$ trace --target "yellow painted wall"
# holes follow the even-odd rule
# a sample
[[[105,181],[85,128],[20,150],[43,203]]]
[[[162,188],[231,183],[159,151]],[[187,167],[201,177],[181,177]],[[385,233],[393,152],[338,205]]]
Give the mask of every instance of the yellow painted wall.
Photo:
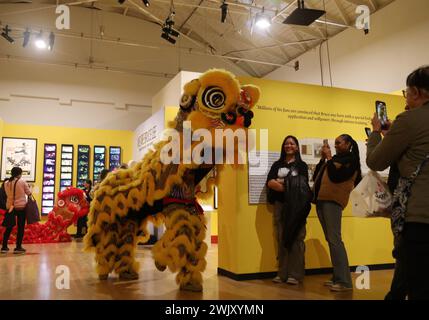
[[[36,182],[33,184],[40,189],[39,194],[34,194],[40,209],[41,204],[43,173],[43,169],[44,143],[51,143],[57,144],[57,151],[56,182],[55,189],[57,194],[59,192],[61,144],[74,144],[73,174],[73,185],[77,184],[77,145],[91,145],[90,178],[92,181],[93,151],[93,145],[102,145],[106,146],[106,154],[109,151],[108,146],[121,146],[122,150],[122,162],[126,163],[132,159],[132,147],[133,131],[106,130],[50,126],[46,126],[28,125],[4,123],[3,132],[1,131],[2,123],[0,120],[0,133],[6,137],[14,137],[37,138],[37,144]],[[109,159],[107,154],[106,159],[106,166],[107,168]],[[73,233],[73,227],[69,232]]]
[[[219,267],[237,274],[268,272],[276,271],[276,250],[274,238],[272,218],[272,207],[266,204],[248,205],[248,177],[247,166],[233,172],[229,167],[222,172],[219,190],[218,230],[219,236]],[[274,81],[249,78],[240,78],[241,83],[251,83],[260,86],[262,95],[258,105],[330,112],[349,113],[364,116],[371,116],[375,111],[375,100],[382,100],[387,103],[389,118],[394,119],[398,113],[402,112],[405,104],[403,98],[398,96]],[[346,207],[342,222],[343,239],[348,253],[350,265],[391,263],[392,238],[389,221],[385,219],[361,219],[352,217],[350,207]],[[252,129],[269,129],[269,150],[279,152],[284,137],[291,134],[301,138],[334,138],[343,133],[350,133],[356,140],[365,141],[364,125],[323,123],[309,120],[291,120],[283,113],[255,109],[255,117],[252,123]],[[306,253],[306,269],[330,267],[329,250],[313,207],[307,222]]]
[[[390,94],[395,95],[397,95],[402,97],[403,95],[403,91],[401,90],[397,90],[399,91],[395,91]]]
[[[211,225],[211,236],[218,236],[218,210],[216,209],[211,212],[211,221],[210,219]]]
[[[167,128],[169,122],[174,120],[176,116],[178,111],[179,111],[179,107],[175,106],[166,106],[165,109],[165,127]]]

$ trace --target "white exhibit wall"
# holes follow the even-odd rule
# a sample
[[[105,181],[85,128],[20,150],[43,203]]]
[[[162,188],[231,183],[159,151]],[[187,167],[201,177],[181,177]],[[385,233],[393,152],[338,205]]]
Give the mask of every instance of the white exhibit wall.
[[[179,73],[172,79],[153,97],[152,102],[152,112],[155,113],[162,108],[168,106],[178,106],[183,92],[183,86],[188,82],[199,77],[202,73],[192,72],[183,71]]]
[[[365,35],[363,31],[351,28],[337,35],[329,41],[332,81],[334,87],[346,88],[367,91],[390,93],[404,88],[407,75],[421,65],[429,64],[429,4],[429,0],[396,0],[371,16],[371,27],[369,35]],[[280,68],[267,75],[265,78],[269,79],[302,83],[321,85],[322,81],[319,48],[310,51],[298,58],[301,70],[297,71],[287,67]],[[327,57],[327,47],[325,42],[322,47],[322,55],[323,85],[330,86],[329,65]]]
[[[33,63],[7,61],[0,61],[0,115],[6,123],[18,123],[38,125],[51,125],[118,130],[133,130],[143,121],[151,115],[151,97],[168,79],[153,77],[145,77],[129,74],[115,73],[98,70],[82,69],[76,69],[66,66],[49,65]]]

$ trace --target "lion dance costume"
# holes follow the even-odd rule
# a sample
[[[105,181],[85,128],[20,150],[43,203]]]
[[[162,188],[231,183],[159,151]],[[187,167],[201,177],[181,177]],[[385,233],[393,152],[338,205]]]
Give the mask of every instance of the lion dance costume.
[[[209,164],[186,163],[182,155],[178,164],[171,163],[165,164],[161,160],[163,149],[169,141],[160,141],[132,169],[122,169],[109,173],[96,192],[90,207],[88,232],[84,239],[85,249],[95,251],[96,269],[100,280],[105,280],[111,272],[117,273],[120,279],[126,280],[137,279],[139,267],[135,257],[135,249],[139,241],[146,242],[150,235],[147,230],[147,223],[151,220],[156,226],[164,221],[166,228],[164,235],[153,247],[152,251],[156,267],[163,272],[168,267],[171,272],[177,272],[176,280],[181,290],[202,291],[202,273],[206,266],[205,222],[202,209],[195,200],[195,190],[197,185],[216,165]],[[180,109],[175,120],[169,126],[178,131],[182,138],[184,121],[190,121],[192,133],[199,129],[209,129],[213,136],[216,128],[244,129],[250,126],[253,113],[250,109],[254,106],[259,98],[260,93],[257,87],[250,85],[241,86],[233,74],[223,70],[212,69],[185,85],[180,104]],[[197,144],[192,143],[191,149]]]
[[[53,209],[48,215],[48,220],[44,223],[26,224],[24,231],[23,244],[40,243],[48,243],[71,242],[71,236],[67,232],[67,228],[77,221],[81,217],[87,215],[89,210],[89,205],[85,198],[83,191],[79,189],[70,187],[63,191],[58,193],[57,201]],[[16,225],[13,229],[9,239],[9,243],[16,243],[17,229]],[[0,227],[0,241],[2,240],[5,229],[4,227]],[[0,226],[4,218],[3,214],[0,217]]]

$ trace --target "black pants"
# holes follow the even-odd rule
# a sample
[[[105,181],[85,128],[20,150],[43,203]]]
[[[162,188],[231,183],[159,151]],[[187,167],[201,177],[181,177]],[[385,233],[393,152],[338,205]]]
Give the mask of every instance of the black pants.
[[[25,223],[26,219],[25,211],[23,210],[16,210],[15,208],[14,213],[17,218],[17,222],[18,228],[17,235],[16,248],[21,248],[24,234]],[[7,247],[9,238],[11,233],[14,226],[9,226],[11,227],[7,227],[3,236],[3,242],[2,247],[5,248]]]
[[[81,237],[85,235],[87,231],[87,220],[88,220],[87,216],[83,216],[85,217],[80,217],[77,222],[77,231],[76,235],[77,237]]]
[[[406,277],[408,283],[409,299],[412,300],[429,300],[429,272],[428,274],[429,266],[429,224],[421,223],[406,223],[404,228],[403,235],[404,262]]]
[[[404,263],[404,256],[403,258],[404,253],[402,237],[395,237],[394,245],[393,256],[396,260],[394,274],[391,285],[390,292],[386,295],[385,300],[405,300],[407,296],[407,285],[405,268]]]

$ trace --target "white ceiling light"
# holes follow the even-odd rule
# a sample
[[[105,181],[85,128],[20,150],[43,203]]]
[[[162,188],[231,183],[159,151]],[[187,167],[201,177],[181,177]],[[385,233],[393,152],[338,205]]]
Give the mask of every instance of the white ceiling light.
[[[45,40],[41,37],[43,37],[43,34],[41,30],[39,34],[36,38],[34,43],[35,43],[36,48],[43,50],[47,48],[47,44]]]
[[[36,47],[39,49],[46,49],[47,47],[47,46],[46,42],[42,39],[37,39],[35,42]]]
[[[269,28],[271,25],[271,20],[269,16],[264,13],[264,9],[263,7],[262,12],[257,13],[255,19],[255,24],[258,28],[265,29]]]

